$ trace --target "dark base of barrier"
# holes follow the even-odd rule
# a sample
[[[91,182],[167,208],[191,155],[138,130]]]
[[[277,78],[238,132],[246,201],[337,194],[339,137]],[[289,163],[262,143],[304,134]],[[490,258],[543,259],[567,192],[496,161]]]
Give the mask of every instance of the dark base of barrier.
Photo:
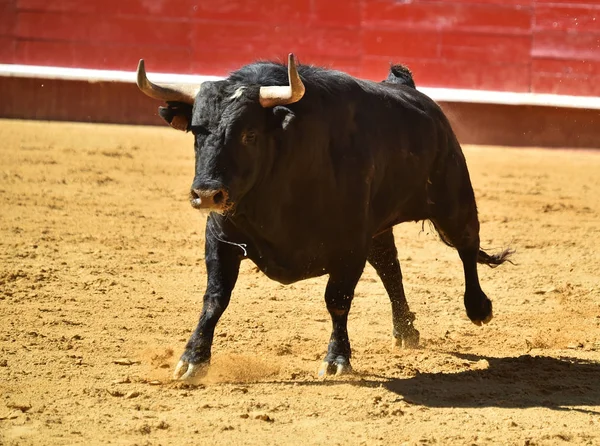
[[[158,117],[157,108],[160,104],[140,93],[135,84],[116,82],[95,82],[15,77],[0,77],[0,118],[74,121],[104,123],[163,125],[163,121]],[[461,143],[467,144],[585,148],[600,148],[600,110],[591,109],[563,108],[541,106],[488,104],[456,102],[441,102],[440,104],[448,116]]]

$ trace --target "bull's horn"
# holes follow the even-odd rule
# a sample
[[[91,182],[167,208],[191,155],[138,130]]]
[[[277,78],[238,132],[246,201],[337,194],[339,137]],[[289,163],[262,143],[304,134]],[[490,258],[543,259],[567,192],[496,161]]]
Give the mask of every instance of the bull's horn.
[[[152,98],[165,101],[181,102],[189,104],[194,104],[195,98],[200,89],[200,84],[196,85],[178,84],[169,84],[161,85],[155,84],[149,81],[146,75],[144,60],[140,59],[137,70],[137,80],[136,82],[140,90],[148,96]]]
[[[284,105],[294,103],[300,100],[303,96],[305,92],[305,88],[299,76],[296,66],[294,56],[291,52],[288,57],[288,70],[289,86],[265,86],[260,88],[260,94],[259,101],[263,108],[272,107],[279,105]]]

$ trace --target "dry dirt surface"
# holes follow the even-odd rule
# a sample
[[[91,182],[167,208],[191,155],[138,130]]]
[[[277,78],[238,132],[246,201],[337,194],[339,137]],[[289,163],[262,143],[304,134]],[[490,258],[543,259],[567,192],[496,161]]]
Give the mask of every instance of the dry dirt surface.
[[[372,268],[367,267],[357,289],[349,324],[355,375],[321,380],[316,375],[330,335],[330,320],[323,301],[325,277],[283,286],[268,279],[246,260],[230,306],[217,328],[212,369],[196,386],[174,382],[169,379],[183,347],[197,321],[206,279],[203,247],[205,215],[191,209],[187,197],[193,174],[192,136],[164,128],[11,121],[0,121],[0,445],[125,444],[194,445],[198,444],[291,445],[485,444],[520,445],[600,444],[600,152],[489,147],[465,147],[482,220],[482,246],[493,251],[512,245],[516,265],[479,268],[484,289],[494,303],[495,320],[481,328],[469,323],[462,305],[462,268],[456,252],[442,244],[428,223],[407,223],[395,229],[408,298],[423,340],[419,349],[398,351],[391,346],[391,313],[388,299]]]

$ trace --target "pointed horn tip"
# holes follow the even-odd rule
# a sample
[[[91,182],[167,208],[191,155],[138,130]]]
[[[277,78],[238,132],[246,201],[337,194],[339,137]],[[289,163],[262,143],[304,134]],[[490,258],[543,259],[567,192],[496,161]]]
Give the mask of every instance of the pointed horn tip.
[[[141,88],[143,83],[144,84],[146,80],[146,76],[145,65],[144,59],[140,59],[138,65],[136,73],[137,75],[136,81],[137,85]]]

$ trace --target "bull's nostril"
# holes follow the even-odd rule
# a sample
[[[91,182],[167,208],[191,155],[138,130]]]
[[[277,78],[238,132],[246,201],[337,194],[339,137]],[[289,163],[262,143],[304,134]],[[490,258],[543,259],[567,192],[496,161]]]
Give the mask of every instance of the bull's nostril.
[[[222,191],[218,191],[213,197],[213,202],[218,205],[219,204],[220,204],[224,201],[225,197]]]
[[[190,191],[190,200],[192,207],[197,209],[206,208],[221,208],[226,206],[228,202],[228,194],[226,190],[222,189],[206,189],[192,188]]]

